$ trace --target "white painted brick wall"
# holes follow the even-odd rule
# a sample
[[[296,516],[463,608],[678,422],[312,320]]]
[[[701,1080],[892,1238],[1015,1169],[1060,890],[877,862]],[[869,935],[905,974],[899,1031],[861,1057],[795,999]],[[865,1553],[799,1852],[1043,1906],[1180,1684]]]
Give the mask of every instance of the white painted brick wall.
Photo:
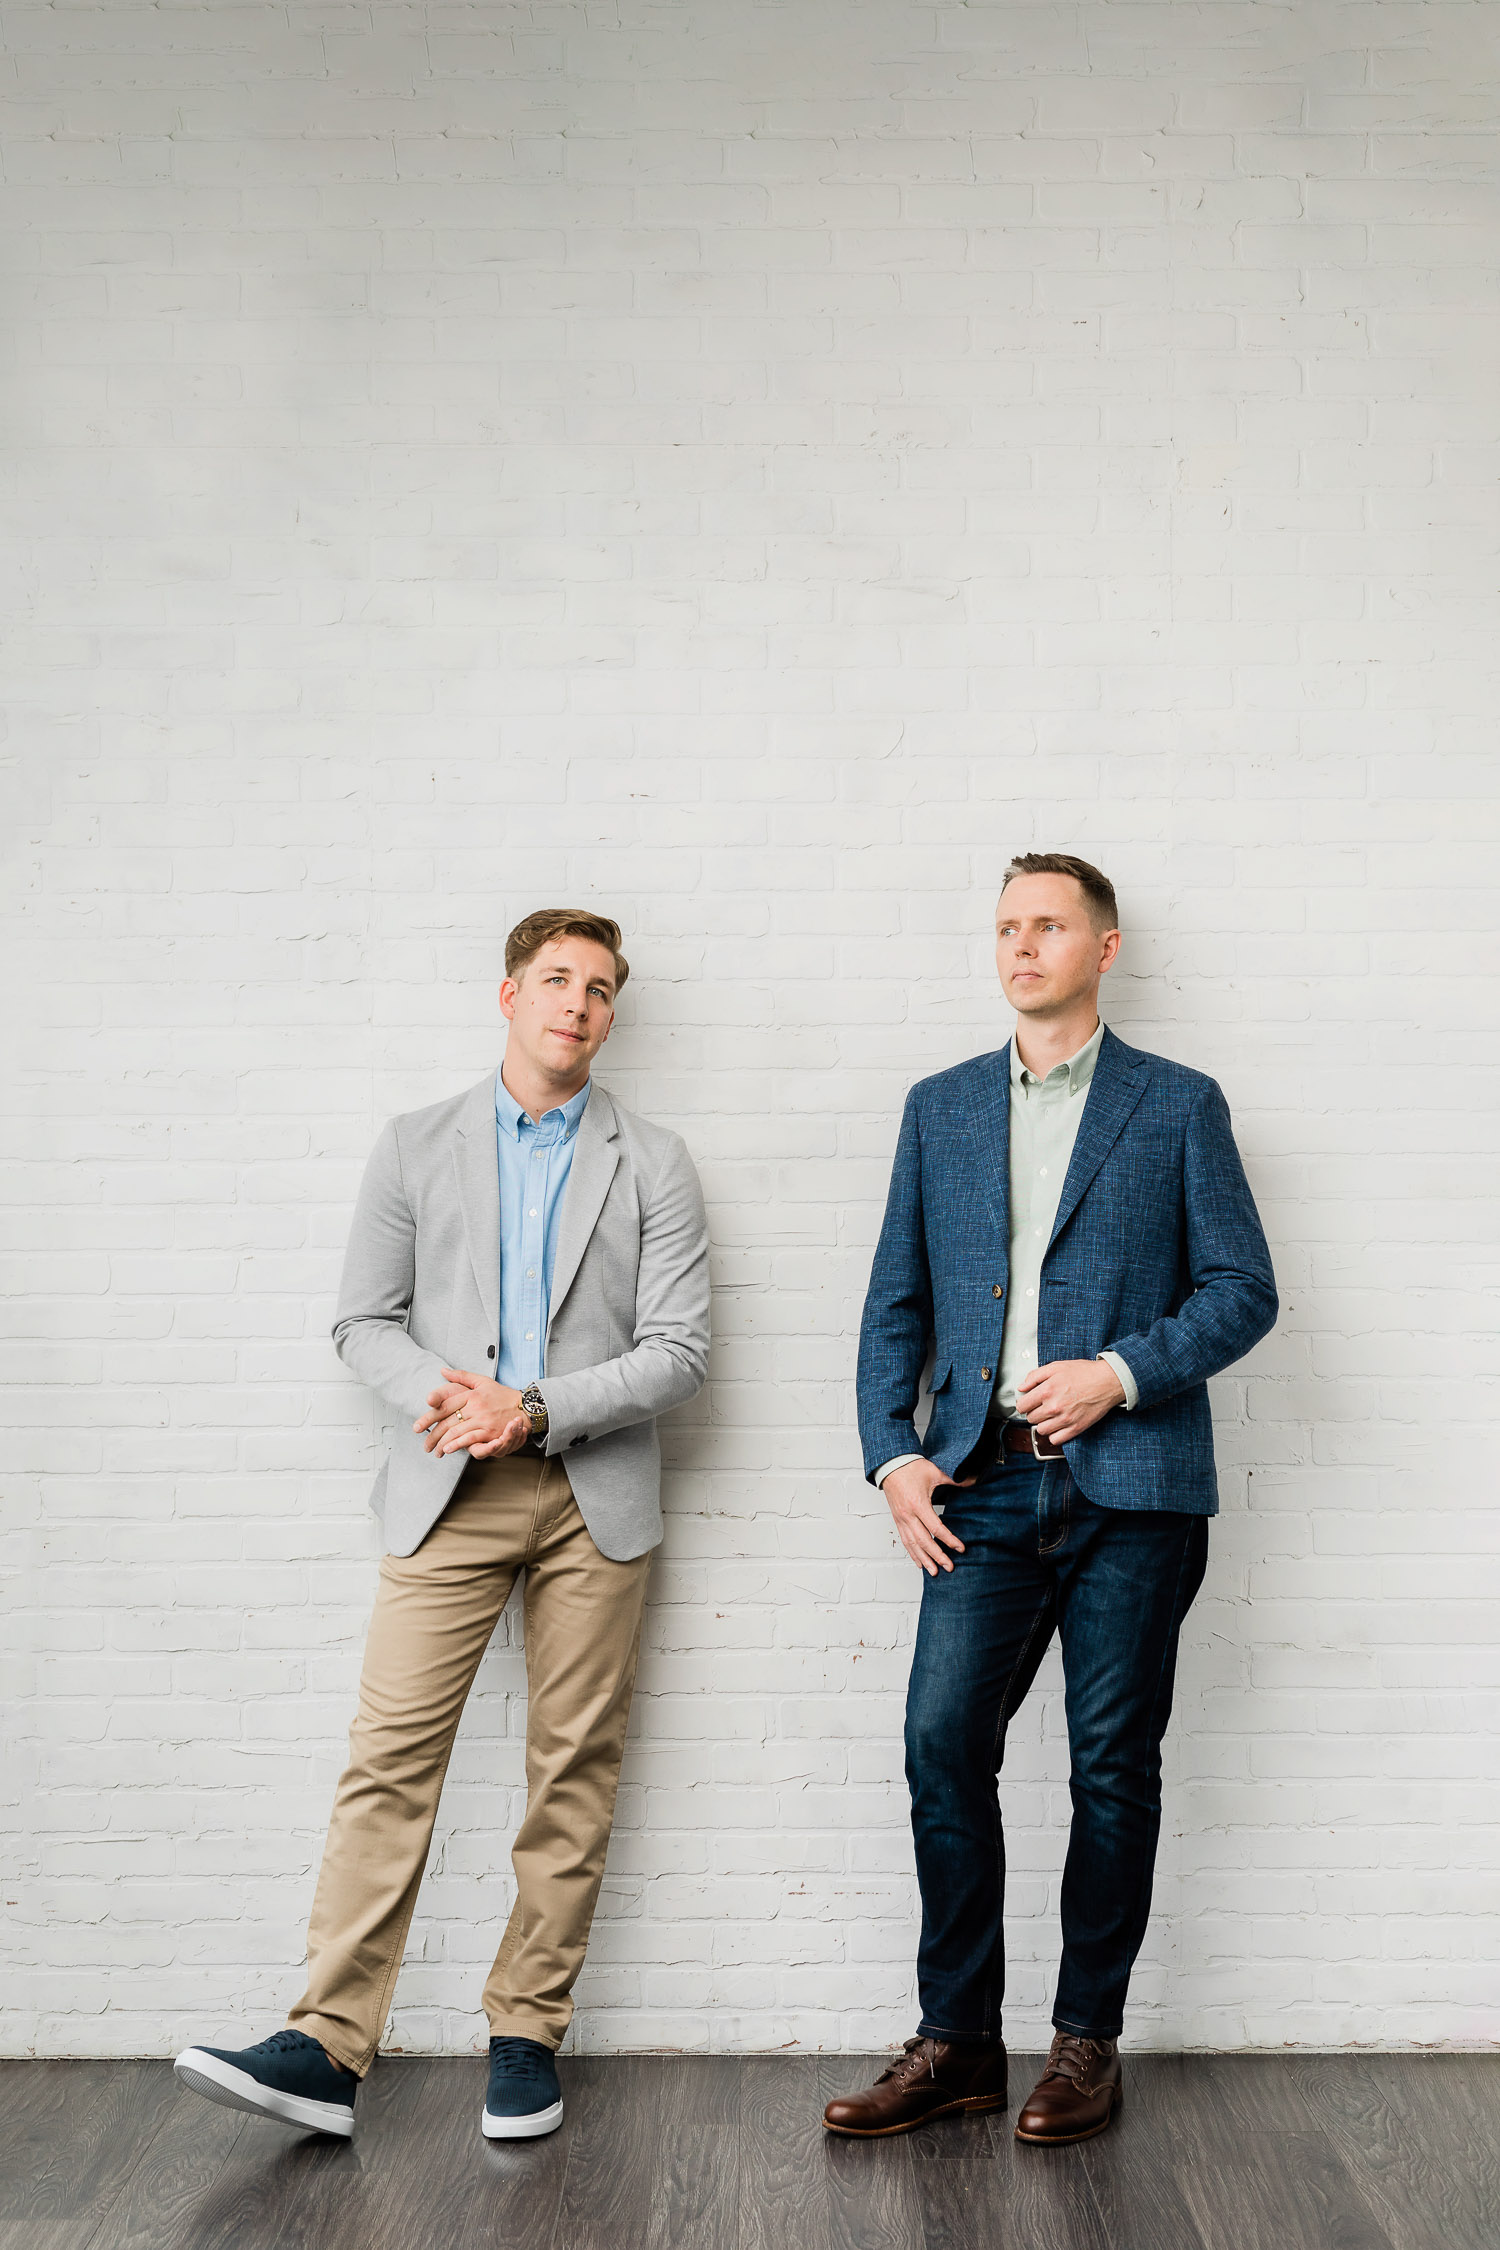
[[[910,2028],[915,1911],[898,1730],[917,1588],[855,1463],[852,1342],[901,1099],[912,1079],[1002,1038],[986,933],[1000,866],[1016,847],[1075,847],[1115,873],[1129,936],[1108,1013],[1126,1035],[1221,1077],[1274,1241],[1286,1310],[1277,1335],[1216,1387],[1225,1506],[1183,1661],[1155,1926],[1136,1981],[1131,2035],[1150,2044],[1488,2043],[1500,2031],[1495,1467],[1497,654],[1495,12],[1459,5],[678,4],[11,4],[5,72],[9,675],[6,847],[10,1682],[25,1700],[6,1785],[9,2049],[114,2054],[273,2025],[289,2000],[371,1592],[377,1411],[334,1361],[327,1324],[357,1174],[382,1118],[465,1085],[491,1064],[500,935],[537,902],[587,898],[621,915],[635,967],[607,1074],[625,1097],[687,1133],[710,1192],[719,1283],[713,1388],[670,1434],[669,1515],[610,1872],[576,2031],[588,2047],[870,2045]],[[393,2025],[404,2048],[473,2047],[521,1780],[521,1662],[502,1631],[468,1716]],[[1009,1769],[1015,2038],[1044,2035],[1067,1801],[1056,1669],[1017,1727]]]

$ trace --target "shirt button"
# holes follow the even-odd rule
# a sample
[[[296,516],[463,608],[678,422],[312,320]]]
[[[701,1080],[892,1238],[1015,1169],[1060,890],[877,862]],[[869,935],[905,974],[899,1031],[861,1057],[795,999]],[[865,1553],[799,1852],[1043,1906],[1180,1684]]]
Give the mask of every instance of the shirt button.
[[[534,1217],[538,1215],[537,1209],[534,1207],[529,1210],[528,1215]]]
[[[534,1332],[528,1330],[525,1334],[525,1340],[534,1340]]]
[[[1044,1166],[1040,1171],[1040,1177],[1045,1178],[1048,1176],[1048,1168]]]
[[[527,1269],[527,1278],[535,1278],[535,1269]]]
[[[1029,1298],[1034,1297],[1036,1292],[1034,1288],[1028,1288],[1025,1295]]]

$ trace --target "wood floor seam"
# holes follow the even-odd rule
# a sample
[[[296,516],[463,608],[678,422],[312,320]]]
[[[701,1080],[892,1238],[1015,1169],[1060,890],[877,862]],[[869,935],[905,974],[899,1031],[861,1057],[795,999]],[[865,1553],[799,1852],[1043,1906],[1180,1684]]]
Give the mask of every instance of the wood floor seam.
[[[940,2119],[885,2142],[850,2141],[822,2131],[823,2102],[871,2080],[886,2056],[815,2055],[562,2057],[563,2125],[539,2141],[489,2143],[478,2130],[486,2077],[483,2057],[382,2058],[359,2093],[354,2141],[333,2140],[214,2106],[177,2087],[169,2063],[8,2063],[0,2074],[0,2244],[7,2250],[414,2250],[467,2250],[997,2250],[1356,2250],[1493,2250],[1500,2241],[1500,2163],[1491,2120],[1500,2112],[1500,2056],[1126,2056],[1124,2110],[1097,2140],[1052,2149],[1017,2143],[1013,2117],[1043,2058],[1015,2055],[1008,2111]]]

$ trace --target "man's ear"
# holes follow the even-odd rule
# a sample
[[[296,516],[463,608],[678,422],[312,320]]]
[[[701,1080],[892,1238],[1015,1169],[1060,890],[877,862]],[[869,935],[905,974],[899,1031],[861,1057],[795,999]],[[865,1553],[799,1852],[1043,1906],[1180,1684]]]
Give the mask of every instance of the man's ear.
[[[507,1021],[511,1021],[514,1017],[519,985],[519,979],[505,978],[499,987],[498,996],[500,1011]]]

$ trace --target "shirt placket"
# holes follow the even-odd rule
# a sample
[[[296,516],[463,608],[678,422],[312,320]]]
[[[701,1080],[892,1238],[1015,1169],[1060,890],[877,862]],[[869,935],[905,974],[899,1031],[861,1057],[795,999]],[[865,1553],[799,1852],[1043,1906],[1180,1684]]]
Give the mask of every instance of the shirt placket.
[[[543,1272],[547,1176],[551,1150],[556,1140],[556,1127],[550,1115],[539,1125],[531,1128],[527,1162],[522,1234],[523,1254],[523,1331],[519,1358],[526,1383],[538,1381],[542,1372],[543,1337],[542,1332]]]
[[[1026,1330],[1032,1341],[1024,1356],[1027,1373],[1039,1364],[1039,1303],[1040,1271],[1051,1214],[1055,1210],[1061,1182],[1056,1178],[1060,1131],[1071,1086],[1067,1071],[1055,1069],[1040,1081],[1033,1079],[1027,1090],[1029,1111],[1033,1113],[1030,1154],[1033,1174],[1027,1223],[1031,1234],[1029,1269],[1034,1277],[1025,1289]]]

